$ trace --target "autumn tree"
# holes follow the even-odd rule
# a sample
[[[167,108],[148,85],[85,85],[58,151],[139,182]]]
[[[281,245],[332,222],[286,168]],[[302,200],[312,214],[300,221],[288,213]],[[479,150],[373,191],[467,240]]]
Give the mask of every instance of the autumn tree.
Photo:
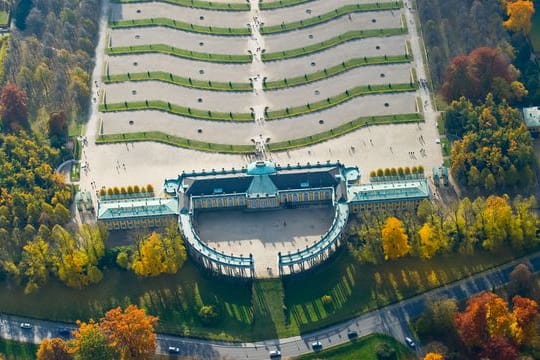
[[[99,325],[92,320],[91,319],[88,323],[77,321],[78,329],[73,332],[74,337],[70,342],[70,344],[75,360],[92,360],[96,359],[105,360],[112,360],[116,358],[114,351],[109,345],[108,340],[104,332]]]
[[[510,281],[508,287],[509,292],[513,295],[519,295],[531,298],[532,297],[536,297],[540,295],[537,283],[533,274],[529,266],[524,263],[520,263],[513,269],[509,276]]]
[[[511,328],[511,335],[515,342],[520,345],[525,344],[530,344],[532,339],[536,336],[536,327],[538,316],[538,310],[539,312],[538,304],[533,300],[520,296],[516,296],[512,299],[513,305],[513,309],[512,314],[514,322],[515,321]]]
[[[416,329],[421,336],[430,337],[454,337],[456,334],[454,324],[454,320],[458,311],[457,301],[453,299],[441,299],[427,302],[425,311],[418,319],[416,323]]]
[[[437,353],[433,353],[431,352],[425,355],[424,360],[444,360],[444,359],[443,355]]]
[[[388,217],[385,222],[381,230],[383,251],[386,259],[394,259],[402,257],[408,254],[410,250],[410,246],[408,242],[408,237],[404,230],[402,221],[395,217]]]
[[[460,55],[452,59],[446,71],[445,78],[440,91],[446,101],[450,102],[464,97],[475,102],[483,100],[489,93],[493,94],[497,100],[510,100],[519,99],[524,96],[523,89],[518,83],[518,79],[519,73],[511,63],[509,57],[497,48],[481,47],[472,51],[467,55]]]
[[[187,256],[184,245],[176,226],[171,224],[166,229],[165,234],[162,235],[155,232],[151,234],[139,244],[138,250],[134,254],[131,267],[136,274],[140,276],[156,276],[163,273],[176,273],[186,260]]]
[[[465,311],[458,313],[455,319],[455,325],[459,335],[464,344],[469,347],[480,347],[489,337],[487,330],[487,311],[488,303],[498,296],[489,292],[483,292],[469,299],[468,299]]]
[[[446,246],[446,238],[442,233],[441,229],[429,223],[425,223],[422,227],[418,232],[420,240],[419,251],[420,249],[420,256],[425,259],[429,259],[433,257],[438,251]]]
[[[28,100],[24,91],[19,88],[15,83],[7,83],[2,89],[0,96],[0,108],[1,124],[3,132],[14,132],[29,128],[28,117],[28,110],[27,106]]]
[[[532,17],[535,11],[533,1],[527,0],[513,0],[511,1],[507,1],[506,6],[506,12],[508,16],[508,20],[504,21],[504,26],[509,30],[515,32],[520,32],[524,34],[528,34],[531,29],[531,23]]]
[[[146,312],[134,305],[130,305],[123,311],[119,307],[108,311],[100,322],[100,327],[106,335],[110,345],[120,356],[120,360],[138,360],[151,359],[154,355],[156,348],[156,337],[154,329],[158,319],[145,313]]]
[[[28,294],[33,292],[47,282],[49,276],[50,268],[52,264],[50,256],[52,255],[48,243],[40,238],[38,238],[33,241],[27,243],[23,248],[22,259],[19,268],[21,276],[28,280],[25,289],[25,293]]]
[[[50,339],[46,339],[42,340],[37,352],[37,360],[72,360],[73,358],[69,351],[68,347],[66,343],[63,339],[57,338]]]
[[[52,147],[59,148],[65,144],[68,138],[68,123],[67,118],[64,112],[60,111],[61,112],[54,112],[50,113],[48,123],[48,134],[50,142]]]
[[[482,346],[482,350],[480,354],[480,359],[501,360],[514,360],[518,359],[519,355],[519,351],[516,345],[512,343],[509,339],[503,336],[496,336],[487,340],[485,344]]]

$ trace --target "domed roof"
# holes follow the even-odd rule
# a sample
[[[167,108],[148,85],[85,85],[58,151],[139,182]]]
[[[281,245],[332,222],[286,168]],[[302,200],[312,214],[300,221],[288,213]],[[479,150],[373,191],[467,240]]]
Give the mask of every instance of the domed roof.
[[[273,174],[276,172],[276,168],[275,164],[270,161],[257,161],[252,163],[247,166],[247,174],[250,175],[268,175]]]

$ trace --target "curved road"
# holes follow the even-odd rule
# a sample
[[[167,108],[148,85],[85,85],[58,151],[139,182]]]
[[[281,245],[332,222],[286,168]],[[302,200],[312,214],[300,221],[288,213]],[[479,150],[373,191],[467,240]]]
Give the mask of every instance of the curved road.
[[[408,328],[409,320],[420,315],[425,309],[426,301],[439,298],[454,298],[458,300],[463,300],[479,292],[501,286],[509,281],[509,274],[518,263],[528,263],[536,274],[540,269],[540,252],[531,255],[437,289],[432,290],[404,301],[375,310],[353,319],[315,332],[285,339],[275,339],[250,343],[231,343],[194,339],[176,336],[158,334],[158,353],[166,353],[169,346],[180,347],[182,356],[189,356],[199,359],[267,359],[269,350],[279,349],[284,357],[296,356],[313,351],[310,346],[311,342],[316,340],[320,341],[325,348],[349,341],[346,334],[350,330],[358,331],[360,337],[372,333],[384,333],[403,341],[404,337],[411,334]],[[73,329],[75,325],[49,321],[30,319],[18,316],[0,315],[0,337],[25,342],[39,343],[43,338],[56,337],[60,336],[60,329],[66,328]],[[21,329],[20,322],[27,322],[32,325],[32,329]]]

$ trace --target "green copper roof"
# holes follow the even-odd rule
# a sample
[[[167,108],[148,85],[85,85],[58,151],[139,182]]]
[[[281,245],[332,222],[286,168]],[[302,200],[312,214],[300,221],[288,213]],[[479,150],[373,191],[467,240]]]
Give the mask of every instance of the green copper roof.
[[[252,197],[256,197],[258,195],[262,196],[275,195],[278,189],[277,188],[268,175],[261,175],[259,176],[254,176],[252,181],[247,191],[248,196]]]
[[[118,201],[100,201],[98,204],[98,220],[108,220],[154,216],[171,215],[178,215],[178,203],[176,198],[144,198],[142,199],[137,199]]]
[[[429,197],[429,188],[426,179],[420,179],[418,180],[401,181],[391,182],[384,182],[352,186],[348,188],[348,202],[355,203],[366,202],[396,201],[403,200],[425,198]]]
[[[525,123],[527,127],[540,127],[540,107],[529,107],[527,108],[523,108],[523,114]]]
[[[247,166],[247,174],[250,175],[267,175],[276,173],[276,168],[275,164],[269,161],[258,161],[252,163]]]

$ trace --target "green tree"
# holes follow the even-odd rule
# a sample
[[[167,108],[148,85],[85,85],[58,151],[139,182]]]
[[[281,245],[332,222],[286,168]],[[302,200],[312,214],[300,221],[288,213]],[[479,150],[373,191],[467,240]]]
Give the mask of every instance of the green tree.
[[[74,354],[74,360],[93,360],[97,359],[104,360],[112,360],[117,358],[117,357],[114,351],[109,345],[107,337],[99,325],[92,320],[87,323],[81,322],[77,322],[78,329],[73,332],[74,338],[71,340],[70,345]]]

